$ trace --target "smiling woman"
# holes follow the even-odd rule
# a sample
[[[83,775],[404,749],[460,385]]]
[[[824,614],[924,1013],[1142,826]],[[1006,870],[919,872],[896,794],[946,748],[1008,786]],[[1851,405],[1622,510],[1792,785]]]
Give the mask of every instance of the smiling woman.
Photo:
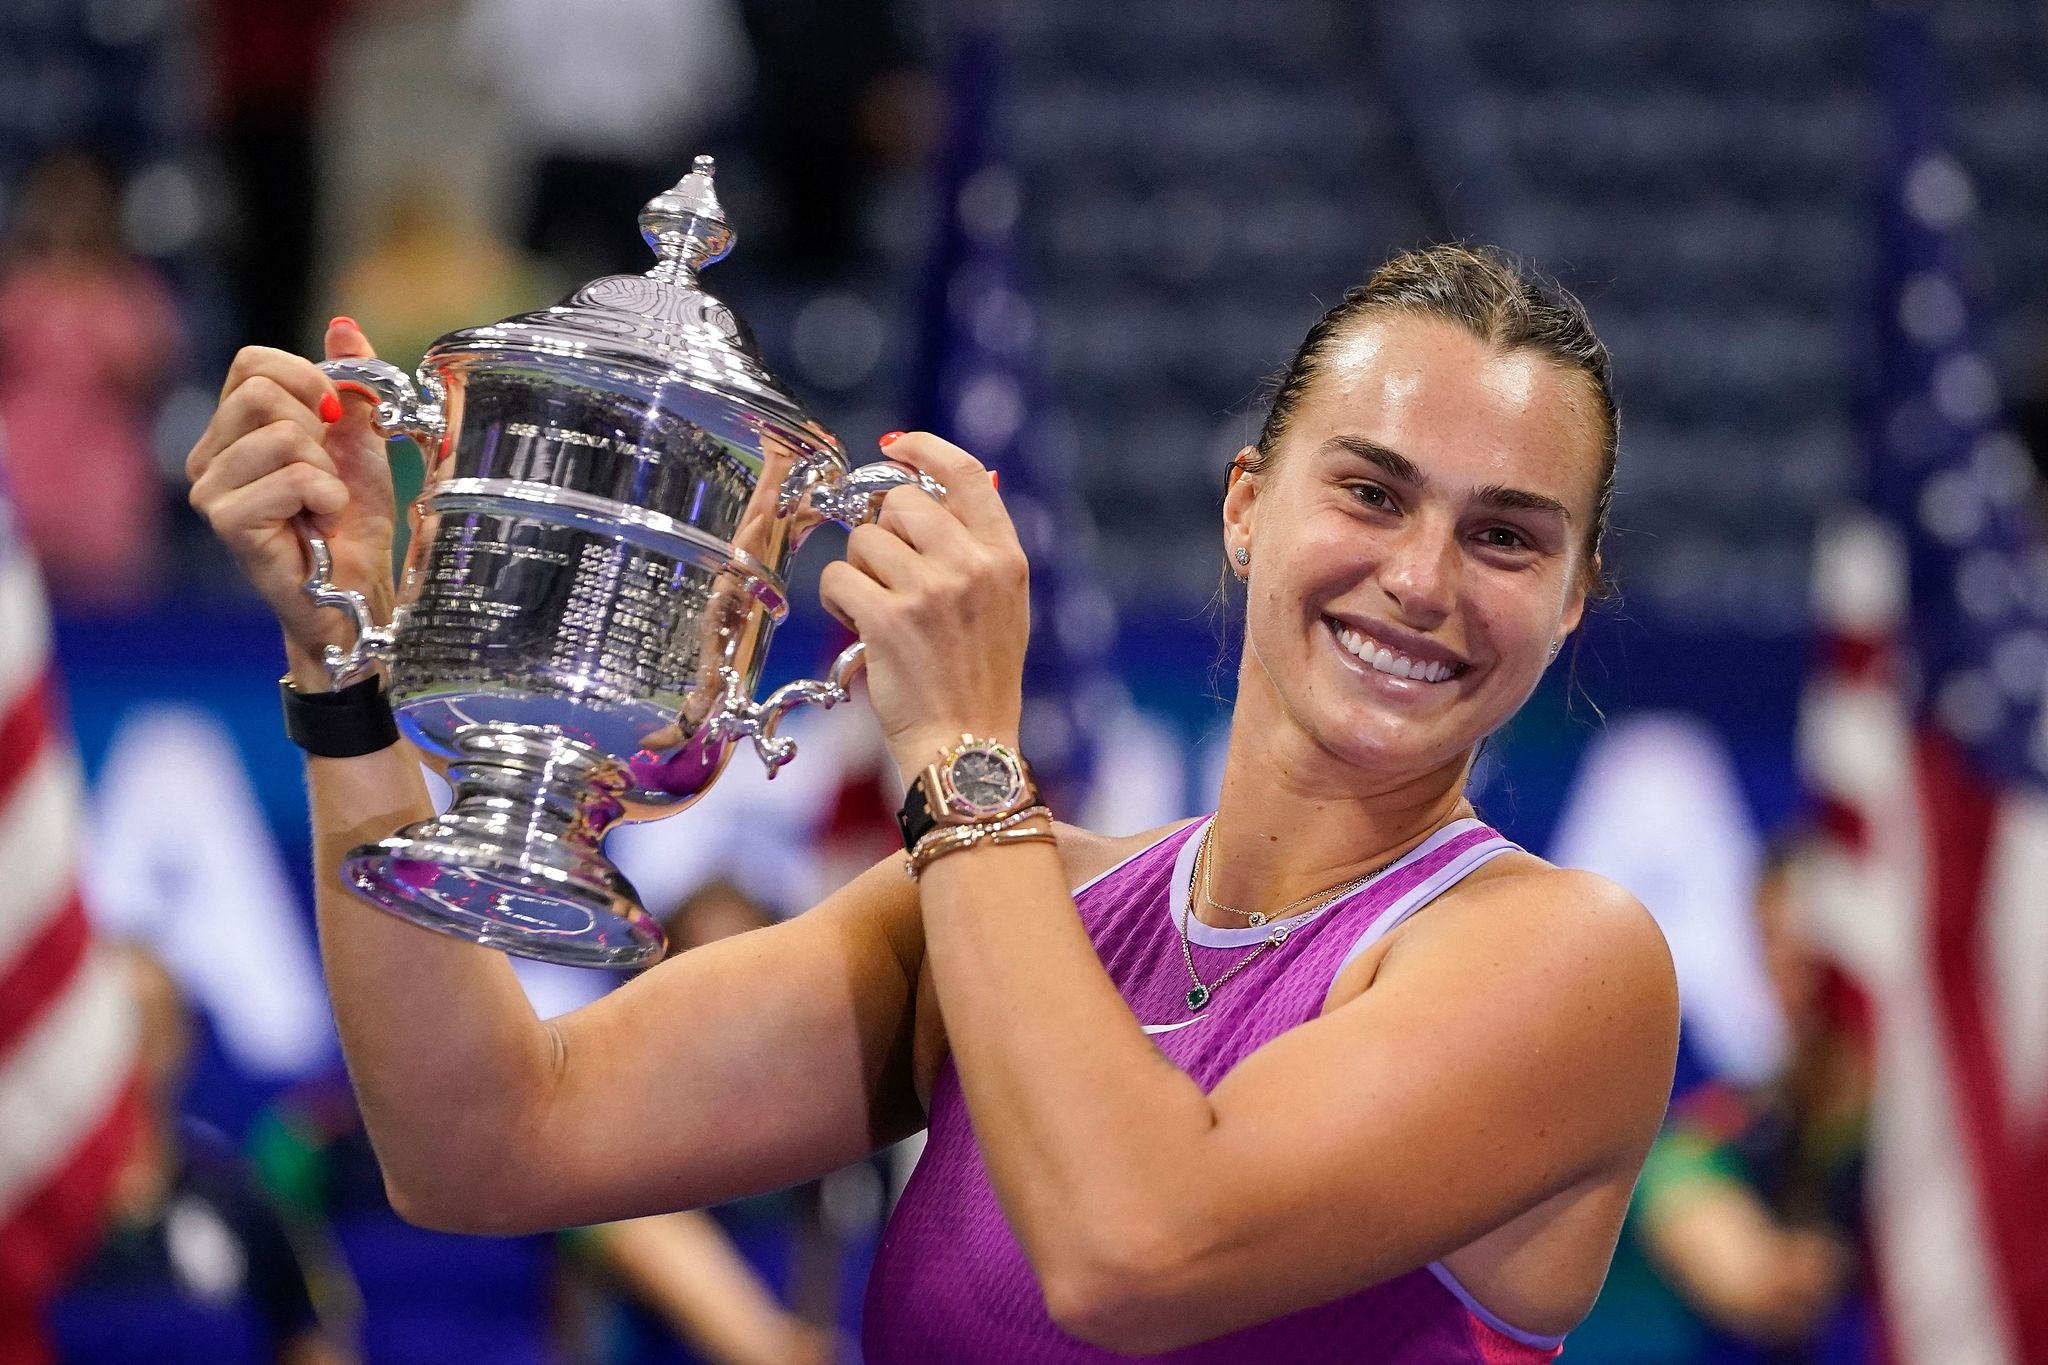
[[[1065,869],[1033,850],[937,864],[922,879],[925,964],[951,1053],[930,1090],[930,1144],[887,1236],[870,1292],[872,1358],[1079,1361],[1101,1357],[1070,1339],[1182,1361],[1337,1359],[1425,1365],[1547,1360],[1596,1295],[1670,1080],[1677,1016],[1668,953],[1643,909],[1609,883],[1548,867],[1480,824],[1463,793],[1475,747],[1525,701],[1596,586],[1617,441],[1607,356],[1578,305],[1482,252],[1447,246],[1395,259],[1320,321],[1288,367],[1258,441],[1232,464],[1222,526],[1227,558],[1247,587],[1245,643],[1220,809],[1208,820],[1117,842],[1068,835]],[[885,726],[961,705],[958,679],[917,698],[878,698]],[[850,581],[840,603],[865,632],[864,587]],[[944,672],[936,653],[920,650],[916,677]],[[939,538],[905,521],[913,544]],[[931,448],[935,476],[956,474]]]
[[[796,919],[682,953],[584,1010],[541,1024],[499,954],[374,914],[327,876],[319,888],[322,951],[351,1073],[397,1210],[443,1230],[500,1233],[611,1220],[729,1200],[821,1174],[925,1126],[927,1150],[889,1223],[869,1289],[868,1361],[1082,1362],[1145,1352],[1181,1362],[1344,1360],[1390,1365],[1494,1365],[1550,1359],[1596,1295],[1669,1089],[1678,1015],[1668,951],[1643,908],[1604,880],[1547,866],[1479,822],[1464,792],[1475,748],[1525,701],[1594,590],[1616,447],[1606,355],[1577,305],[1481,252],[1445,247],[1397,258],[1318,323],[1289,368],[1258,441],[1234,462],[1220,529],[1225,556],[1247,585],[1245,646],[1220,806],[1213,816],[1122,839],[1054,824],[1017,753],[1029,570],[1001,497],[974,456],[927,432],[890,437],[886,454],[950,489],[944,501],[898,489],[821,577],[821,598],[866,644],[871,704],[906,785],[906,850]],[[342,547],[345,585],[388,603],[391,484],[367,412],[304,359],[253,349],[239,356],[217,416],[192,456],[193,498],[279,611],[299,686],[326,686],[292,518],[312,510]],[[320,865],[429,812],[414,754],[396,742],[379,752],[308,761]],[[366,356],[362,334],[338,321],[329,354]]]

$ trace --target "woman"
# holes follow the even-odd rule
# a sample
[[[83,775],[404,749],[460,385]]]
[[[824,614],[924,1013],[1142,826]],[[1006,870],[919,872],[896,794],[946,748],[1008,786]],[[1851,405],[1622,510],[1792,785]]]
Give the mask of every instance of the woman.
[[[323,952],[350,1065],[398,1208],[433,1226],[502,1233],[704,1205],[819,1175],[928,1124],[931,1144],[883,1239],[866,1324],[870,1360],[1061,1361],[1179,1351],[1174,1360],[1468,1362],[1547,1359],[1594,1299],[1670,1085],[1678,1013],[1667,949],[1642,907],[1603,879],[1545,866],[1475,821],[1463,790],[1475,750],[1529,695],[1597,584],[1617,431],[1605,352],[1575,301],[1540,290],[1488,255],[1446,246],[1396,258],[1316,324],[1289,367],[1259,437],[1232,465],[1221,530],[1230,567],[1247,588],[1245,644],[1220,810],[1209,820],[1129,838],[1104,838],[1016,811],[1002,839],[942,828],[924,835],[915,882],[892,857],[796,920],[686,954],[553,1025],[536,1023],[501,957],[373,913],[328,879],[319,891]],[[888,454],[953,489],[945,504],[899,492],[822,578],[823,601],[869,643],[871,700],[907,786],[972,738],[986,777],[1018,728],[1027,569],[999,497],[973,456],[925,432],[885,439]],[[219,412],[190,459],[194,498],[280,617],[297,686],[326,688],[317,653],[338,627],[299,593],[305,564],[289,518],[310,511],[332,538],[341,570],[388,608],[392,495],[365,413],[302,359],[251,349],[236,358]],[[308,761],[321,867],[428,810],[413,756],[395,745],[367,756]],[[337,319],[330,354],[368,354],[360,332]]]

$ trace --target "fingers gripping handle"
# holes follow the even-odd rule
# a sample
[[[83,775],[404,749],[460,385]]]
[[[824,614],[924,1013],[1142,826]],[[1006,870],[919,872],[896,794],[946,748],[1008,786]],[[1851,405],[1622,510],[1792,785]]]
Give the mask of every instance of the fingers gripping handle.
[[[757,704],[747,697],[744,681],[733,669],[722,670],[722,708],[714,720],[720,738],[750,737],[771,778],[796,755],[795,741],[775,734],[783,715],[801,705],[813,703],[829,708],[848,699],[851,684],[865,666],[865,645],[857,640],[840,652],[824,679],[801,679],[785,684]],[[841,476],[811,482],[802,495],[811,512],[850,528],[878,519],[884,494],[900,486],[916,486],[935,498],[944,499],[945,488],[927,475],[888,462],[868,464]]]
[[[315,533],[303,516],[296,522],[307,546],[311,568],[303,590],[319,606],[336,608],[348,613],[356,629],[356,639],[347,649],[331,644],[325,648],[323,660],[333,684],[338,687],[356,680],[379,660],[388,656],[393,640],[393,626],[375,623],[363,594],[333,581],[333,555],[324,537]],[[422,401],[410,378],[395,365],[372,359],[329,360],[319,366],[337,385],[357,390],[377,404],[373,420],[376,430],[391,439],[410,437],[425,444],[440,442],[443,413],[439,402]]]
[[[894,463],[876,462],[861,466],[837,478],[825,478],[809,485],[805,497],[813,512],[848,529],[876,520],[880,515],[883,496],[898,487],[917,486],[930,495],[943,501],[946,490],[929,476]]]

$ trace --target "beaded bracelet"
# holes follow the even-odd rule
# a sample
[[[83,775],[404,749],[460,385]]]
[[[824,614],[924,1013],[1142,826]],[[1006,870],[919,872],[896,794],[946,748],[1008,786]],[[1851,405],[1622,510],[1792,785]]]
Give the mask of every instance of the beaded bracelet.
[[[1036,805],[992,821],[960,825],[941,826],[926,834],[908,855],[906,873],[914,881],[930,863],[939,857],[984,843],[995,844],[1055,841],[1051,828],[1025,828],[1025,823],[1042,817],[1050,821],[1051,813],[1046,806]]]

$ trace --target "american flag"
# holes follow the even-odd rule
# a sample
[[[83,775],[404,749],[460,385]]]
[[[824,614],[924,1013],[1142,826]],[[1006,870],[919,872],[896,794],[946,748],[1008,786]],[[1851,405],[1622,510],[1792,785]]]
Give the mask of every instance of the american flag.
[[[2014,1365],[2048,1361],[2048,752],[2048,542],[2041,536],[2026,453],[2002,422],[2000,393],[1973,321],[1963,253],[1977,205],[1970,178],[1942,142],[1936,77],[1923,17],[1906,6],[1873,6],[1874,50],[1890,134],[1878,219],[1883,264],[1865,495],[1824,532],[1815,576],[1826,649],[1803,716],[1804,765],[1820,800],[1830,849],[1816,902],[1816,931],[1876,1003],[1876,1089],[1872,1110],[1869,1205],[1889,1343],[1906,1365]]]
[[[73,867],[83,807],[80,768],[64,729],[40,578],[13,524],[0,487],[0,1359],[26,1364],[44,1359],[36,1310],[97,1240],[107,1192],[132,1139],[141,1101],[136,1079],[134,1023],[125,981],[117,964],[96,951]]]

